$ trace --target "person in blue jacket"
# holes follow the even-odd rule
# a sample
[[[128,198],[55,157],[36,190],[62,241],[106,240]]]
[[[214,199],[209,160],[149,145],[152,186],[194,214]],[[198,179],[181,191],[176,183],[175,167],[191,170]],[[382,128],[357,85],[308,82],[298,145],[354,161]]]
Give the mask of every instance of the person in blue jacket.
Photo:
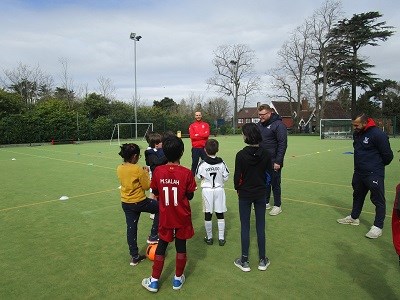
[[[353,194],[353,204],[351,214],[343,219],[338,219],[337,222],[341,224],[354,225],[360,225],[359,219],[367,193],[370,192],[370,198],[375,207],[375,217],[374,224],[366,235],[367,238],[375,239],[382,235],[382,231],[386,212],[386,206],[384,186],[385,168],[393,159],[393,155],[387,134],[377,127],[373,119],[368,117],[365,113],[358,113],[352,120],[352,124],[354,131],[353,136],[354,158],[354,171],[352,180]]]
[[[282,212],[281,203],[281,173],[283,166],[283,162],[287,147],[287,128],[282,119],[268,104],[263,104],[258,107],[258,113],[260,121],[257,124],[262,136],[262,142],[260,143],[260,147],[267,150],[271,158],[273,171],[271,175],[271,183],[267,188],[266,209],[270,209],[271,207],[270,203],[271,187],[274,199],[274,204],[269,214],[272,216],[276,216]]]

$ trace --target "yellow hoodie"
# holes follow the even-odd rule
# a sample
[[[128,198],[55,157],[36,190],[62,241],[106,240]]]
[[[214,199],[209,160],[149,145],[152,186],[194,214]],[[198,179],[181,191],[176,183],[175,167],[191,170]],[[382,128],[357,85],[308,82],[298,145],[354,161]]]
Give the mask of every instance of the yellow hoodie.
[[[150,179],[148,171],[144,170],[140,165],[136,164],[127,163],[123,163],[117,167],[117,173],[121,186],[120,192],[121,196],[121,201],[127,203],[136,203],[144,200],[146,197],[145,191],[150,189]]]

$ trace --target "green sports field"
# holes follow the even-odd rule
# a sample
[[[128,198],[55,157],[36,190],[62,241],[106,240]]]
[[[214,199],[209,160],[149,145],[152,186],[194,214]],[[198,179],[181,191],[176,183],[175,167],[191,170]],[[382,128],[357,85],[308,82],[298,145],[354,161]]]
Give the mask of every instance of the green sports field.
[[[374,216],[374,205],[367,199],[360,220],[360,226],[337,225],[336,220],[349,214],[352,200],[351,180],[353,165],[353,155],[344,153],[353,151],[351,140],[321,140],[317,137],[290,136],[282,182],[282,214],[275,217],[267,216],[267,253],[272,265],[264,272],[257,270],[258,263],[255,226],[251,231],[250,273],[243,273],[232,263],[240,254],[240,228],[236,195],[232,183],[235,153],[244,146],[241,136],[217,137],[220,143],[220,155],[230,168],[231,176],[226,186],[228,210],[226,214],[226,244],[223,248],[216,243],[210,247],[204,243],[204,225],[201,201],[201,191],[197,191],[191,203],[196,234],[188,243],[188,264],[185,272],[187,280],[181,291],[173,291],[171,282],[175,266],[175,250],[172,244],[168,250],[159,292],[153,295],[141,286],[141,280],[151,274],[151,261],[147,260],[134,267],[130,267],[125,232],[125,219],[120,203],[116,167],[121,161],[118,145],[106,143],[84,143],[69,145],[0,148],[0,225],[1,231],[0,254],[0,299],[148,299],[152,297],[160,299],[190,298],[199,299],[400,299],[400,266],[391,241],[391,216],[396,184],[400,182],[399,159],[400,139],[390,139],[395,158],[386,171],[387,216],[383,236],[376,240],[370,240],[364,236],[372,224]],[[139,224],[139,245],[144,253],[151,222],[147,214],[142,214]],[[181,164],[190,166],[190,140],[184,139],[186,150]],[[214,216],[214,236],[218,232]],[[145,148],[145,141],[138,141],[139,145]],[[68,196],[69,200],[59,200],[61,196]]]

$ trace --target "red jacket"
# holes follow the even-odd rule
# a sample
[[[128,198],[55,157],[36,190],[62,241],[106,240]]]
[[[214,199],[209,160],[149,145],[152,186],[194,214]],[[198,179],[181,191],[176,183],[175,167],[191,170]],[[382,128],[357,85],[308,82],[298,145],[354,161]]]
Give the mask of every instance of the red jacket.
[[[203,121],[194,121],[189,127],[189,133],[193,149],[194,148],[204,148],[210,134],[210,131],[209,124]]]
[[[396,188],[396,196],[393,209],[392,218],[392,232],[393,244],[398,255],[400,260],[400,184],[398,184]]]

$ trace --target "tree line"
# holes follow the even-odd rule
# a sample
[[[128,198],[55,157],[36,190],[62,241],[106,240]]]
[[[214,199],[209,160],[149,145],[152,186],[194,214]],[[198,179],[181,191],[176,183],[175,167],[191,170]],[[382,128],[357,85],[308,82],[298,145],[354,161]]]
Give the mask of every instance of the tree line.
[[[115,123],[135,123],[134,104],[110,99],[96,93],[91,93],[83,98],[69,97],[58,88],[45,97],[40,97],[33,103],[24,99],[17,91],[11,92],[0,89],[0,144],[40,143],[45,142],[63,142],[85,140],[110,140]],[[231,126],[227,125],[217,126],[216,120],[225,118],[228,112],[226,109],[228,105],[226,99],[216,98],[206,102],[194,98],[191,104],[183,99],[179,104],[167,97],[159,101],[154,101],[153,106],[138,105],[136,113],[138,123],[153,123],[155,132],[180,131],[184,134],[188,134],[188,127],[193,120],[195,111],[200,110],[204,112],[204,119],[210,123],[213,133],[223,134],[230,133]],[[135,138],[134,125],[124,127],[123,138]],[[148,127],[138,126],[138,137],[143,137]]]
[[[211,124],[213,132],[217,134],[237,133],[237,111],[244,107],[251,97],[268,98],[257,102],[268,102],[281,99],[289,102],[294,123],[298,125],[302,99],[307,98],[315,108],[318,125],[320,119],[324,118],[326,101],[336,100],[340,102],[343,108],[354,114],[359,110],[363,110],[373,117],[385,118],[400,117],[400,83],[394,80],[377,78],[370,70],[373,66],[360,52],[361,47],[376,46],[394,34],[393,28],[380,20],[382,16],[379,12],[370,12],[355,14],[350,18],[343,18],[340,1],[328,0],[289,35],[277,54],[278,60],[277,65],[266,72],[270,82],[268,95],[259,95],[265,87],[261,77],[255,70],[257,59],[255,52],[246,45],[241,44],[220,46],[215,50],[212,62],[214,73],[206,82],[221,96],[205,100],[193,94],[177,103],[169,97],[153,101],[153,106],[146,106],[138,101],[135,105],[117,100],[112,80],[101,76],[97,79],[99,86],[96,92],[89,92],[87,85],[77,87],[69,73],[68,59],[60,59],[62,68],[60,85],[55,87],[53,77],[42,71],[38,66],[32,67],[20,63],[14,70],[3,70],[4,75],[0,77],[0,144],[48,142],[52,140],[87,140],[110,139],[115,123],[153,123],[156,131],[181,131],[185,134],[196,110],[201,110],[206,121]],[[143,128],[139,128],[139,135],[144,135]],[[357,98],[357,88],[362,89]]]

